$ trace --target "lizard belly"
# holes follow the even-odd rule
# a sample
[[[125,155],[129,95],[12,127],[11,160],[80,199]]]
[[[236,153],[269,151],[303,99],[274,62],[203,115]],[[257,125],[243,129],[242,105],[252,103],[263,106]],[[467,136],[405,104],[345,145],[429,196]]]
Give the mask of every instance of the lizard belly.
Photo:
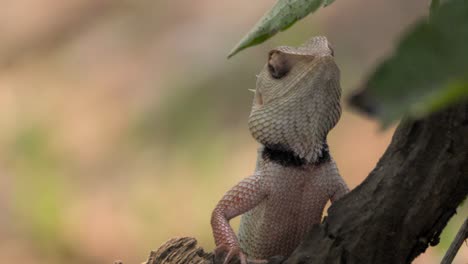
[[[314,181],[312,175],[282,175],[282,177],[265,179],[273,181],[271,193],[262,203],[242,216],[239,232],[239,241],[242,249],[249,257],[254,258],[263,259],[278,255],[285,256],[289,256],[302,240],[312,225],[320,222],[323,209],[328,200],[328,196]],[[281,180],[281,184],[277,183]]]

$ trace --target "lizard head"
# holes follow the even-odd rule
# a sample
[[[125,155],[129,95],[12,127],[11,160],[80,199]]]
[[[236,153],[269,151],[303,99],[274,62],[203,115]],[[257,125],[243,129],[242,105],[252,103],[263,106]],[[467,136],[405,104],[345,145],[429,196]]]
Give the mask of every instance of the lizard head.
[[[292,151],[296,156],[309,162],[315,162],[322,154],[322,149],[329,131],[335,126],[341,114],[340,98],[341,94],[339,79],[339,70],[334,61],[334,55],[329,43],[325,37],[314,37],[298,48],[283,46],[274,49],[269,52],[267,62],[257,77],[256,87],[253,105],[249,119],[249,128],[254,138],[260,143],[267,147],[285,151]]]

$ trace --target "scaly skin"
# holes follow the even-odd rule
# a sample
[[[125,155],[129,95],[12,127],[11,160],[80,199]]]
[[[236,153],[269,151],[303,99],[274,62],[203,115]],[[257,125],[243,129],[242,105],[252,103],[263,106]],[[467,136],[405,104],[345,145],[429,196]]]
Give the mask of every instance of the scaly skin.
[[[339,174],[334,161],[329,154],[326,139],[327,134],[336,125],[341,113],[340,100],[339,71],[333,59],[333,52],[325,37],[315,37],[299,48],[280,47],[271,51],[266,65],[258,76],[257,87],[251,114],[249,118],[249,127],[253,136],[261,145],[258,152],[257,166],[253,175],[243,180],[226,193],[213,211],[211,222],[216,245],[215,254],[226,253],[225,264],[237,256],[243,264],[247,262],[247,257],[257,260],[262,260],[279,255],[287,257],[296,248],[312,225],[320,222],[324,206],[328,200],[335,201],[348,192],[348,188]],[[229,220],[243,213],[238,239],[229,224]]]

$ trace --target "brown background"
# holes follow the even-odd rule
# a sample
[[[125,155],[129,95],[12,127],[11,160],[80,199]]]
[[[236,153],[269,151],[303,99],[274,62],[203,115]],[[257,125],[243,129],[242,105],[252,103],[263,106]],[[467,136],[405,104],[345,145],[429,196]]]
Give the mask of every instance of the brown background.
[[[213,245],[209,223],[210,213],[216,202],[228,188],[253,171],[257,145],[249,134],[246,122],[252,97],[248,89],[254,88],[255,76],[265,61],[267,51],[277,45],[297,45],[314,35],[326,35],[334,45],[337,61],[342,71],[342,85],[345,96],[357,87],[379,61],[390,54],[400,35],[405,29],[427,13],[429,1],[413,0],[369,0],[337,1],[263,44],[242,52],[228,61],[226,54],[274,2],[265,0],[212,1],[204,0],[193,1],[71,0],[2,1],[0,20],[0,263],[110,263],[115,259],[122,259],[127,263],[140,263],[149,251],[173,236],[195,236],[206,249],[211,250]],[[381,132],[378,123],[351,112],[347,106],[341,121],[329,136],[331,150],[346,181],[353,188],[365,178],[389,143],[393,128]],[[438,263],[468,210],[466,202],[443,233],[440,245],[418,258],[415,263]],[[464,244],[455,263],[468,263],[468,247]]]

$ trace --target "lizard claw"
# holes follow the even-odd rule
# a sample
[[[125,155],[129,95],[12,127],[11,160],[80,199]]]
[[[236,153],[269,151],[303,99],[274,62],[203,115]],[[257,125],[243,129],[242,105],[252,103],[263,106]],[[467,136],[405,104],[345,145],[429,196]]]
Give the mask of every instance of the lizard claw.
[[[232,260],[236,258],[239,259],[240,263],[243,264],[248,264],[247,260],[247,256],[242,251],[239,246],[231,246],[224,244],[223,244],[219,246],[214,250],[215,259],[215,263],[218,264],[229,264]],[[224,258],[224,261],[222,261],[222,258]]]

